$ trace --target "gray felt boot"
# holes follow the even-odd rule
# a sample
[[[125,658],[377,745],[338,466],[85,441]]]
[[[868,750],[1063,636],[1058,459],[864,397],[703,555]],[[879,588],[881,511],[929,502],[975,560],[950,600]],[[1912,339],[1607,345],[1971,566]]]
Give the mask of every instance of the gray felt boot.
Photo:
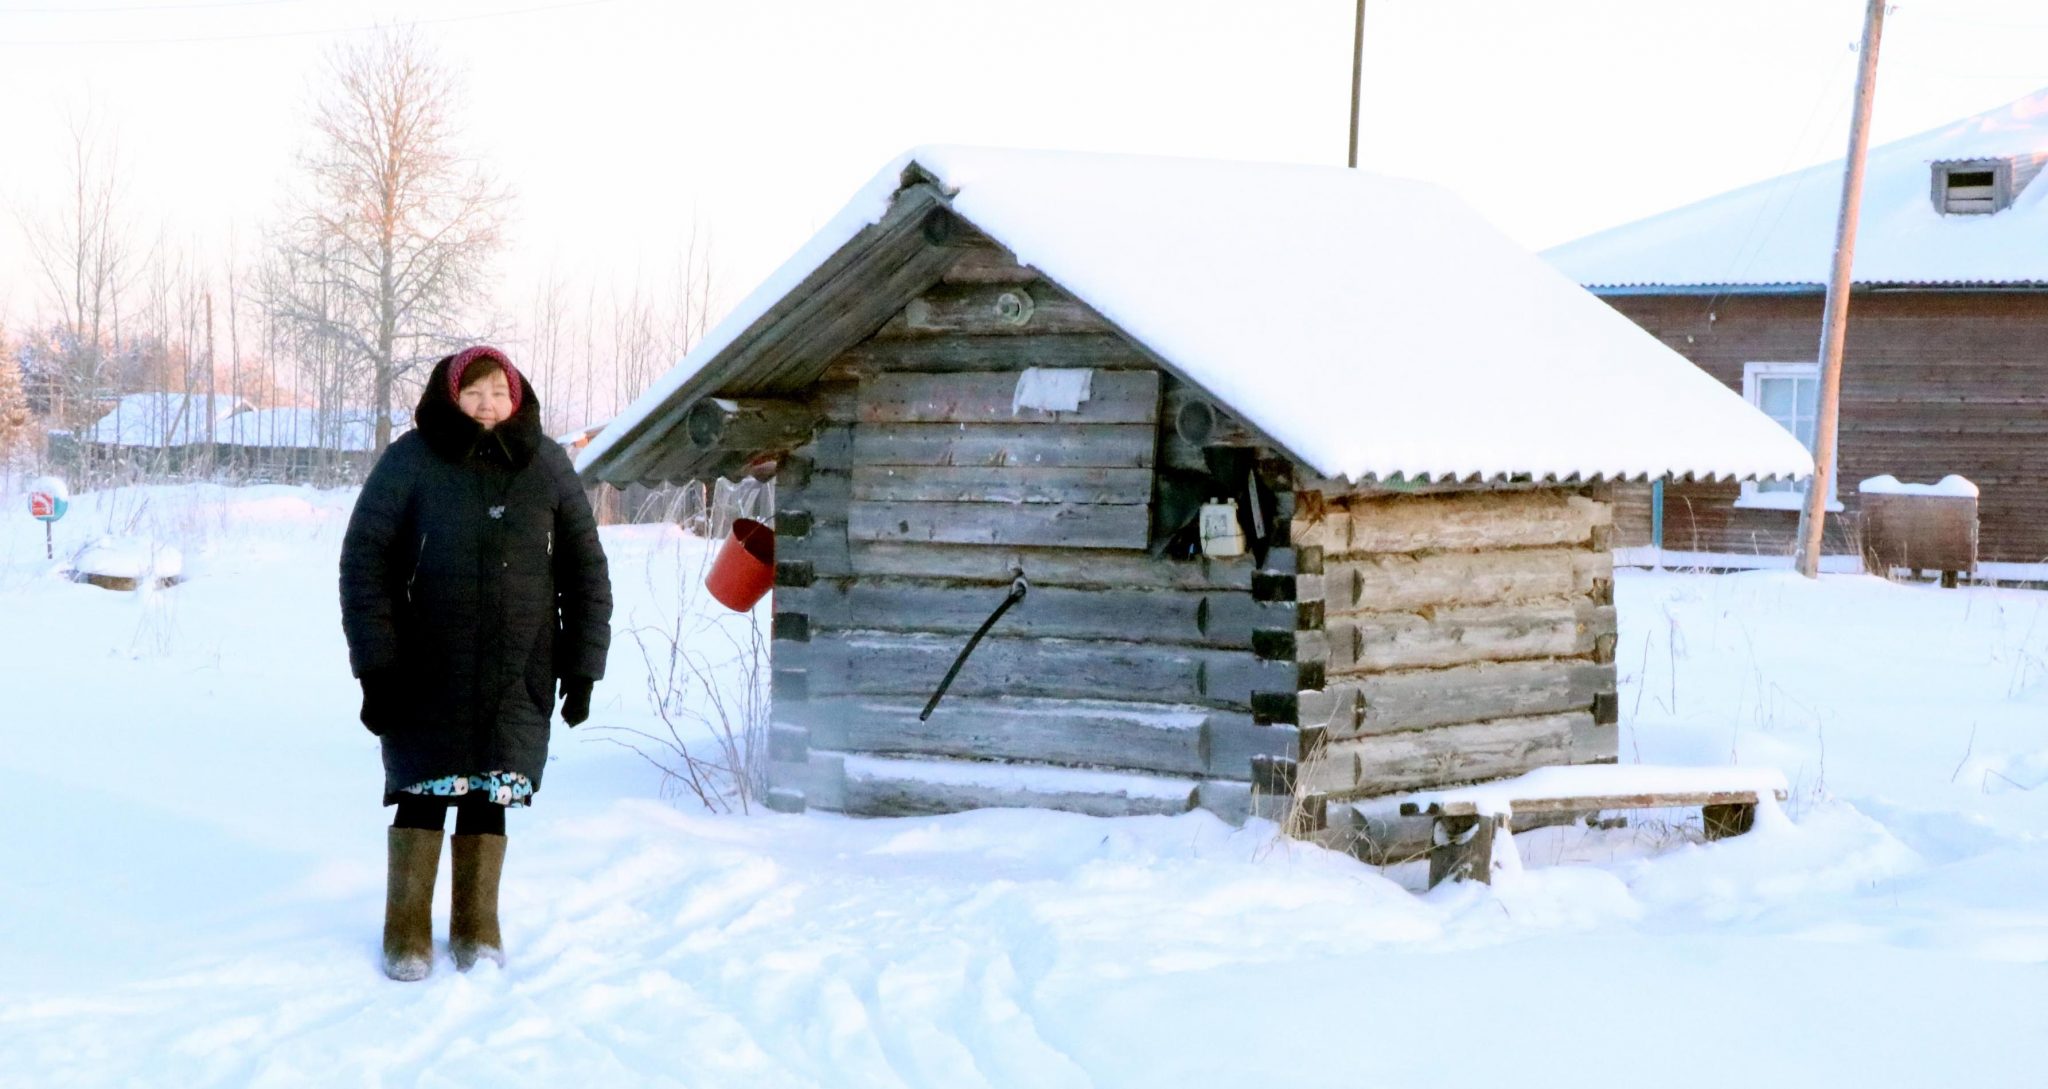
[[[507,841],[503,835],[459,835],[452,836],[453,907],[451,921],[450,950],[458,970],[467,972],[478,960],[489,960],[502,967],[506,963],[498,917],[498,895]]]
[[[387,900],[383,939],[384,971],[393,981],[419,981],[430,975],[434,958],[431,910],[443,835],[440,830],[389,828],[388,835]]]

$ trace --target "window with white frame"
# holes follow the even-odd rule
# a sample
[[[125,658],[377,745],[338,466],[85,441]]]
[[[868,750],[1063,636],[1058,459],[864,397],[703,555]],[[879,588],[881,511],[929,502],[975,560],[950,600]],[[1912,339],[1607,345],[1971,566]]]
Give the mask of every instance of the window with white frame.
[[[1742,389],[1746,400],[1782,425],[1812,451],[1816,446],[1820,376],[1819,363],[1745,363]],[[1738,506],[1796,510],[1805,505],[1806,481],[1744,482]],[[1831,473],[1829,510],[1839,510]]]

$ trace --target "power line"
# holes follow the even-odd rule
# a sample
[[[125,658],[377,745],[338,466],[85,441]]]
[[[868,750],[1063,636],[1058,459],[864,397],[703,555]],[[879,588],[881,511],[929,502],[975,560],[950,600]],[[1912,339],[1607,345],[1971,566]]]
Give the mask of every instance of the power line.
[[[348,27],[305,29],[229,35],[212,35],[183,37],[0,41],[0,46],[39,47],[199,44],[361,33],[381,29],[378,24]],[[622,0],[572,0],[565,2],[513,9],[429,18],[409,19],[398,25],[419,26],[517,16],[562,10],[586,8],[618,3]]]

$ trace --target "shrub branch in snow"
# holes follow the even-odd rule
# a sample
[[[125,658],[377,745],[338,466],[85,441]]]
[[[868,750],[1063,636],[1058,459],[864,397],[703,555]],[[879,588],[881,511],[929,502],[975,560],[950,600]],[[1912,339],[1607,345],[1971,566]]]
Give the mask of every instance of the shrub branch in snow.
[[[770,719],[770,653],[767,638],[753,615],[742,617],[705,605],[709,595],[700,590],[714,549],[677,548],[672,557],[678,572],[674,611],[659,624],[636,626],[629,630],[646,666],[649,704],[661,722],[660,730],[603,726],[605,732],[627,736],[606,738],[635,752],[662,772],[664,793],[689,795],[711,812],[750,812],[765,787],[766,742]]]

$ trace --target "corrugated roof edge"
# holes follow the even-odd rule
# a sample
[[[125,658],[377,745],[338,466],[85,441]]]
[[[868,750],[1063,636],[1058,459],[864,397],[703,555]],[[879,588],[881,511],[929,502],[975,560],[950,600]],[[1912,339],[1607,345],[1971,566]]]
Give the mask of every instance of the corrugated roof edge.
[[[1653,475],[1645,471],[1585,474],[1545,474],[1538,476],[1519,473],[1474,471],[1468,472],[1447,471],[1436,473],[1420,472],[1413,474],[1395,473],[1383,478],[1373,474],[1358,478],[1325,478],[1328,482],[1356,486],[1373,486],[1397,490],[1404,486],[1428,487],[1509,484],[1537,486],[1550,485],[1566,487],[1599,484],[1648,483],[1658,479],[1669,479],[1676,482],[1723,483],[1749,481],[1800,480],[1806,477],[1781,474],[1762,476],[1733,473],[1708,473],[1690,472]]]
[[[1596,295],[1641,295],[1800,294],[1821,293],[1826,290],[1826,284],[1801,282],[1741,283],[1646,283],[1588,284],[1582,286]],[[2048,281],[1899,281],[1853,281],[1851,289],[1862,290],[1996,291],[2019,292],[2048,291]]]

